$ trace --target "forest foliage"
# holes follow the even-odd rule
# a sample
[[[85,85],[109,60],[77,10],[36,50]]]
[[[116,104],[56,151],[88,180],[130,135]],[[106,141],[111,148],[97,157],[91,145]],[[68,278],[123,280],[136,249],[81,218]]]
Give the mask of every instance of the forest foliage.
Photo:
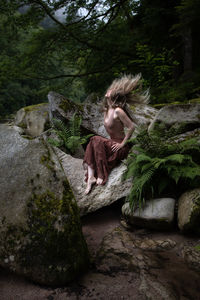
[[[48,142],[54,146],[58,147],[65,152],[72,155],[79,149],[81,145],[85,144],[88,140],[94,134],[85,135],[83,136],[81,132],[81,128],[82,118],[78,115],[75,112],[72,117],[68,122],[67,127],[64,122],[59,119],[54,119],[52,120],[53,128],[52,132],[56,133],[54,138],[48,138]]]
[[[21,107],[46,101],[48,92],[52,90],[59,92],[74,101],[83,101],[89,93],[94,92],[101,97],[104,91],[113,79],[124,73],[142,73],[145,87],[150,86],[152,104],[180,101],[200,97],[200,59],[199,55],[200,47],[199,25],[200,5],[199,0],[170,0],[166,1],[158,0],[64,0],[0,0],[0,115],[2,117],[14,112]]]
[[[133,144],[132,150],[126,161],[127,169],[124,175],[124,179],[132,177],[133,181],[130,193],[127,198],[130,203],[131,208],[133,209],[139,206],[141,208],[145,203],[145,199],[152,199],[156,197],[168,196],[169,197],[173,196],[176,198],[180,196],[185,191],[199,186],[200,174],[200,161],[199,140],[193,136],[181,141],[178,141],[170,135],[175,133],[169,131],[165,133],[163,131],[155,130],[150,132],[146,129],[141,129],[138,134],[137,137],[130,140]]]

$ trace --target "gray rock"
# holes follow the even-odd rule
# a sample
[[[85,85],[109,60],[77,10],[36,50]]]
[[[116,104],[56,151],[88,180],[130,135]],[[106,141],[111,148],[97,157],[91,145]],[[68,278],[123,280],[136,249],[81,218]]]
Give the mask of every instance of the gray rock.
[[[123,173],[126,169],[126,166],[122,163],[117,167],[113,169],[109,176],[107,183],[103,186],[94,186],[92,190],[88,195],[84,195],[86,184],[84,180],[83,160],[75,158],[65,153],[60,150],[55,148],[57,154],[61,161],[66,176],[70,183],[75,196],[76,197],[78,206],[80,210],[80,215],[85,215],[89,213],[97,210],[105,206],[107,206],[124,197],[128,195],[131,187],[132,180],[130,179],[123,182],[121,178]]]
[[[184,246],[181,252],[182,256],[187,263],[190,267],[190,268],[195,270],[196,271],[200,273],[200,250],[193,246]]]
[[[185,192],[179,199],[178,202],[178,225],[181,231],[184,232],[192,232],[200,234],[200,188]]]
[[[100,102],[96,104],[86,100],[83,105],[78,104],[71,101],[67,99],[63,96],[59,94],[54,92],[50,92],[48,95],[49,105],[49,112],[50,120],[52,120],[52,118],[67,119],[67,120],[71,119],[74,113],[76,112],[81,115],[82,119],[82,127],[83,127],[92,132],[96,134],[100,135],[104,137],[108,137],[108,135],[104,127],[103,122],[103,114],[100,112],[101,108]]]
[[[196,103],[197,104],[183,104],[169,105],[162,108],[158,113],[150,125],[148,130],[150,131],[156,129],[158,129],[162,131],[166,131],[170,129],[174,130],[175,134],[179,134],[196,129],[196,128],[200,128],[200,104]]]
[[[168,141],[172,141],[174,143],[179,143],[185,141],[189,139],[194,138],[197,140],[199,147],[200,145],[200,128],[197,128],[191,131],[185,132],[185,133],[174,136],[168,139]]]
[[[49,120],[48,107],[48,103],[43,103],[39,104],[25,107],[20,109],[16,114],[14,124],[24,129],[24,133],[33,137],[37,137],[38,136],[48,128]]]
[[[171,198],[158,198],[160,199],[155,199],[147,201],[146,202],[144,208],[139,209],[139,208],[132,212],[129,203],[125,203],[122,208],[122,213],[125,218],[127,222],[133,225],[160,230],[161,229],[168,229],[172,228],[173,225],[174,215],[175,199]]]
[[[103,123],[103,119],[102,104],[97,100],[96,102],[92,101],[90,97],[87,98],[85,102],[81,106],[65,98],[61,95],[51,91],[48,95],[49,103],[49,109],[50,121],[53,118],[70,119],[75,112],[78,112],[82,117],[82,126],[88,130],[96,134],[105,137],[109,137],[104,127]],[[148,105],[144,105],[140,106],[132,106],[129,110],[130,114],[137,125],[149,125],[155,116],[157,112],[157,110]]]
[[[166,281],[162,282],[161,278],[153,275],[153,270],[162,268],[163,274],[164,272],[163,265],[157,257],[162,257],[162,251],[171,250],[175,247],[176,243],[172,240],[158,240],[149,238],[145,238],[138,239],[138,237],[118,227],[104,237],[99,251],[97,254],[97,270],[104,274],[108,274],[113,272],[114,276],[120,272],[131,272],[135,277],[138,276],[139,285],[139,289],[142,299],[143,295],[145,299],[154,299],[175,300],[178,298],[174,294],[174,286]],[[160,245],[166,245],[165,247],[161,247]],[[152,253],[152,245],[153,249],[154,253]]]
[[[72,280],[86,268],[88,264],[88,253],[86,244],[82,234],[80,220],[77,205],[69,184],[61,167],[59,160],[53,150],[45,142],[42,138],[38,139],[30,140],[22,138],[18,132],[8,125],[0,125],[0,138],[1,142],[0,155],[0,208],[0,265],[25,276],[38,283],[49,285],[56,285],[65,284]]]

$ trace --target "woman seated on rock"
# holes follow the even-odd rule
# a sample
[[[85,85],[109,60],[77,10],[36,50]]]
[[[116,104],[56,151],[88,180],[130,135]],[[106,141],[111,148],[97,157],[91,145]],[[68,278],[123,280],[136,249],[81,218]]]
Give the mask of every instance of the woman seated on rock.
[[[104,115],[104,125],[106,130],[110,137],[109,139],[99,136],[93,136],[87,146],[83,163],[86,170],[86,178],[87,186],[85,192],[86,195],[90,192],[93,184],[104,185],[108,178],[110,172],[119,162],[127,157],[130,147],[126,142],[131,136],[134,130],[134,125],[130,115],[128,112],[128,104],[144,104],[148,102],[149,96],[148,91],[141,93],[141,75],[139,74],[135,76],[126,75],[119,79],[114,80],[113,82],[106,92],[103,105]],[[125,135],[124,128],[127,127],[127,131]]]

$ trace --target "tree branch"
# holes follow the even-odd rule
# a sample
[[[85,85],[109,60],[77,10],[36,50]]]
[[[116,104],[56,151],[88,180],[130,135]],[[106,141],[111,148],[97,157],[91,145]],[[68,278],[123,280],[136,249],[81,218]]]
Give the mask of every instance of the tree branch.
[[[26,80],[27,78],[31,79],[46,80],[51,80],[65,78],[78,78],[85,77],[90,75],[94,75],[99,73],[103,73],[111,69],[117,62],[119,58],[119,56],[114,62],[105,68],[103,69],[89,72],[80,74],[81,73],[73,74],[61,74],[56,76],[48,77],[39,77],[31,76],[27,74],[23,74],[26,76]],[[25,79],[24,77],[23,79]]]
[[[124,3],[128,1],[129,0],[121,0],[118,2],[113,6],[108,9],[102,14],[97,15],[92,17],[88,19],[87,18],[95,7],[99,1],[97,0],[88,12],[88,14],[79,20],[78,21],[67,24],[65,24],[61,22],[52,15],[51,10],[42,0],[33,0],[30,2],[40,5],[47,15],[58,25],[66,32],[66,29],[69,36],[78,42],[88,47],[89,48],[94,49],[98,51],[102,51],[102,47],[98,47],[96,44],[96,40],[95,39],[95,43],[91,43],[88,41],[81,39],[73,33],[70,29],[70,27],[74,27],[73,26],[85,21],[89,22],[89,21],[103,17],[106,18],[111,11],[111,16],[106,24],[102,27],[100,31],[104,31],[109,25],[117,16],[119,12],[120,8]],[[114,16],[114,11],[117,7],[118,8],[116,13]],[[98,30],[98,34],[100,33]]]

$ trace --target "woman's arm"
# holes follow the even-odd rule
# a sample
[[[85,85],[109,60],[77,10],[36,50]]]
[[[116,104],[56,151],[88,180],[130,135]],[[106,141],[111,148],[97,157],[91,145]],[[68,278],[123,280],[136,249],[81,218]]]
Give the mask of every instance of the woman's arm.
[[[132,121],[127,115],[124,111],[124,110],[118,107],[119,108],[116,108],[115,112],[117,116],[127,129],[128,129],[126,134],[122,142],[120,143],[116,143],[112,146],[112,150],[115,151],[117,151],[124,146],[126,142],[131,136],[135,128],[133,123]]]

